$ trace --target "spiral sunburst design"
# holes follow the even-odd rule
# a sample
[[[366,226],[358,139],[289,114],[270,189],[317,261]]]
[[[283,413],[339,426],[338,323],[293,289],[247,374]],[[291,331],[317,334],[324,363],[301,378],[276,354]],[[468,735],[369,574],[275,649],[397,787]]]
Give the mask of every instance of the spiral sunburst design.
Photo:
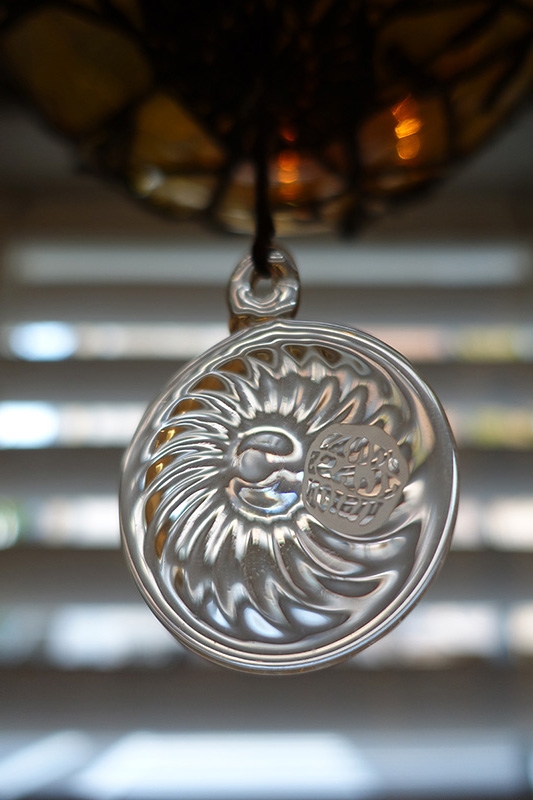
[[[435,513],[423,498],[423,484],[438,480],[432,463],[437,437],[424,404],[406,376],[373,351],[373,339],[335,328],[312,327],[303,323],[277,322],[239,334],[196,361],[174,379],[160,399],[147,412],[126,459],[122,499],[124,536],[136,577],[159,617],[187,644],[216,660],[297,666],[310,657],[331,659],[333,650],[354,650],[354,639],[376,638],[414,591],[413,584],[434,567],[435,551],[444,548],[440,536],[444,511],[437,509],[439,535],[431,534],[429,552],[425,541]],[[329,488],[335,456],[324,457],[328,444],[344,435],[351,454],[338,460],[335,502]],[[354,465],[369,439],[383,457],[372,473],[367,466],[354,485]],[[381,516],[364,511],[355,493],[358,485],[380,500]],[[304,489],[317,469],[323,483],[321,496]],[[333,512],[346,507],[340,518]]]

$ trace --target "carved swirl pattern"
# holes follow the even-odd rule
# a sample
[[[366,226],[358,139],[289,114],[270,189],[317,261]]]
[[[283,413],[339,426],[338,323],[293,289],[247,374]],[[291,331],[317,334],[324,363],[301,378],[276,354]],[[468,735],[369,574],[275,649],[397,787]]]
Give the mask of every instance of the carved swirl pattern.
[[[244,333],[179,374],[146,416],[128,459],[140,494],[126,513],[136,519],[137,557],[166,604],[200,638],[240,653],[250,648],[262,657],[296,657],[352,636],[388,610],[420,569],[421,537],[428,511],[420,496],[425,465],[436,443],[424,408],[404,378],[394,378],[386,363],[364,352],[297,335],[296,323],[278,323],[271,334]],[[335,479],[336,504],[333,510],[331,498],[315,511],[317,494],[304,496],[304,483],[315,468],[328,479]],[[373,473],[364,462],[355,485],[353,461],[361,462],[365,453],[375,453]],[[361,495],[380,497],[380,512],[361,510]],[[356,510],[333,521],[333,511],[355,506]],[[345,453],[339,447],[339,435],[345,433]],[[376,430],[374,447],[369,450],[368,440]]]

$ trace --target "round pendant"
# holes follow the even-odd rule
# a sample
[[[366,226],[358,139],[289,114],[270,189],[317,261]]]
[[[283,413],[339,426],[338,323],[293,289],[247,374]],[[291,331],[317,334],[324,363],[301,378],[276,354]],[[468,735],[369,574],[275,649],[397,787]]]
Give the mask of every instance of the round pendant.
[[[457,473],[452,434],[437,399],[404,358],[380,341],[358,331],[326,324],[276,320],[240,330],[180,371],[146,412],[125,458],[121,497],[122,537],[132,572],[148,604],[168,629],[185,645],[216,663],[252,672],[302,672],[336,663],[374,642],[404,617],[434,576],[449,546],[457,505]]]

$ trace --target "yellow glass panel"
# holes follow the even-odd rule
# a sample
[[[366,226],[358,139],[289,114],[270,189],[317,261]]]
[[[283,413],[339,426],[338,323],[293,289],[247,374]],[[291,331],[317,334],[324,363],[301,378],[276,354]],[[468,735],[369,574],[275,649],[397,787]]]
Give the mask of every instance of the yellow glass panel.
[[[391,22],[385,26],[378,36],[376,54],[377,77],[378,83],[384,87],[393,88],[398,81],[394,69],[394,62],[390,57],[391,52],[398,51],[410,64],[423,64],[434,58],[450,41],[468,25],[486,11],[486,2],[470,3],[466,2],[446,8],[442,4],[425,13],[417,12],[394,15]]]
[[[67,134],[78,136],[92,131],[105,120],[122,109],[147,90],[152,78],[150,68],[134,43],[116,30],[108,28],[71,13],[51,7],[25,17],[8,31],[3,40],[1,50],[8,67],[15,79],[28,93],[51,122]]]
[[[508,46],[512,50],[513,46],[521,40],[528,31],[533,31],[533,24],[525,24],[524,16],[504,10],[482,33],[471,37],[461,44],[449,49],[440,56],[432,67],[432,72],[443,80],[458,76],[482,63],[486,59],[493,57],[497,60]]]
[[[193,212],[205,210],[209,205],[217,183],[217,175],[166,176],[162,171],[152,168],[140,170],[130,176],[130,184],[134,192],[142,198],[150,201],[153,205],[180,216],[187,216]]]
[[[218,169],[224,161],[224,150],[207,134],[188,112],[183,109],[175,100],[165,93],[157,93],[141,105],[136,115],[136,132],[131,151],[131,163],[134,168],[139,168],[142,164],[170,171],[185,167],[192,169],[202,168],[208,170]]]
[[[497,125],[502,122],[523,95],[533,79],[533,51],[522,65],[522,71],[506,83],[505,89],[494,95],[494,90],[499,84],[501,79],[506,80],[508,64],[502,61],[494,63],[480,73],[458,85],[452,95],[452,100],[457,121],[457,149],[466,154],[478,146]]]

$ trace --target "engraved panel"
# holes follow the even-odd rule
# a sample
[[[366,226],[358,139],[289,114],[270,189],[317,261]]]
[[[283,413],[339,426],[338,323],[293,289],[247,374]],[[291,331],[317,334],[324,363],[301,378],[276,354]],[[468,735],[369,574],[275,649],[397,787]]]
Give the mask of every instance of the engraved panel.
[[[342,424],[329,426],[319,434],[312,443],[306,457],[302,493],[305,508],[326,527],[333,531],[347,535],[360,536],[375,531],[386,522],[401,499],[403,489],[409,477],[408,466],[395,440],[379,426]]]

